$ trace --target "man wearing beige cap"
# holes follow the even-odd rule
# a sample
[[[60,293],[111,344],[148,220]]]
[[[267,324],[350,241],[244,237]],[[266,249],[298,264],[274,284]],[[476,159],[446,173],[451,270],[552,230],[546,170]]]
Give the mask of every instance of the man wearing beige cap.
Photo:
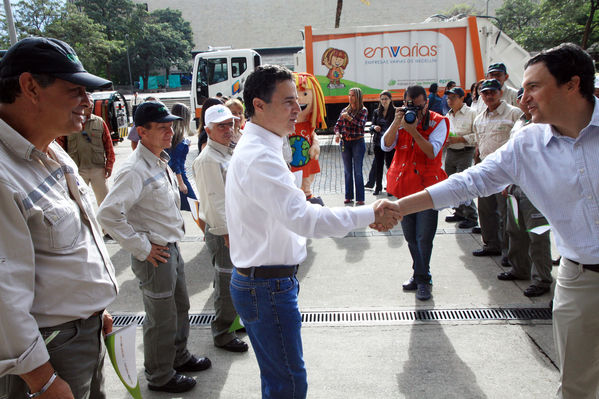
[[[33,37],[24,39],[12,46],[0,61],[0,227],[0,271],[0,375],[7,378],[8,398],[44,397],[61,398],[104,398],[103,381],[104,348],[100,336],[112,330],[112,319],[104,311],[117,296],[117,285],[113,266],[103,241],[101,229],[96,220],[90,191],[77,172],[77,166],[54,140],[59,137],[82,131],[85,122],[84,111],[90,104],[85,89],[109,86],[111,82],[86,72],[76,54],[68,44],[55,39]]]
[[[248,345],[237,337],[234,331],[229,330],[237,315],[231,299],[229,288],[232,270],[234,266],[230,258],[228,233],[225,209],[225,184],[227,170],[233,151],[230,145],[233,134],[234,120],[239,119],[233,116],[229,108],[223,105],[214,105],[207,110],[205,116],[205,127],[208,137],[207,145],[193,163],[193,167],[200,206],[201,217],[206,223],[205,237],[206,245],[212,257],[212,263],[215,269],[214,286],[214,296],[215,318],[211,324],[214,345],[230,352],[244,352],[248,350]]]

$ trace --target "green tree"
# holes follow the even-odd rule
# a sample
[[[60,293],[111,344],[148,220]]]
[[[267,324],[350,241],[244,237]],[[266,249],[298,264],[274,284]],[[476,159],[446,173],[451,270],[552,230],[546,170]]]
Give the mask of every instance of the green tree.
[[[22,0],[15,4],[13,12],[18,36],[21,38],[28,36],[39,36],[44,34],[45,28],[61,16],[65,9],[65,1],[61,0]]]
[[[173,10],[167,9],[165,10],[157,10],[150,14],[148,19],[141,30],[141,37],[133,44],[130,50],[138,67],[142,66],[140,71],[144,81],[146,83],[151,72],[157,68],[165,68],[167,80],[170,68],[174,65],[181,69],[186,69],[190,68],[191,52],[193,45],[193,36],[190,23],[184,20],[180,12]]]
[[[76,52],[86,69],[92,73],[109,77],[110,73],[106,60],[120,56],[124,51],[123,42],[116,40],[108,40],[106,34],[104,33],[101,25],[95,22],[84,13],[70,3],[64,10],[61,16],[45,27],[44,35],[65,41],[70,44]]]
[[[0,49],[6,49],[10,46],[10,42],[6,20],[6,16],[4,12],[4,7],[0,8]]]
[[[470,4],[463,3],[459,3],[446,10],[441,12],[441,14],[447,17],[452,17],[462,15],[480,15],[483,13],[474,7],[474,5]]]
[[[598,5],[596,0],[506,0],[501,8],[497,9],[496,14],[501,21],[503,30],[517,42],[529,51],[539,51],[543,49],[552,47],[564,42],[572,42],[580,45],[585,48],[599,40],[599,34],[598,29],[599,19],[596,12]]]

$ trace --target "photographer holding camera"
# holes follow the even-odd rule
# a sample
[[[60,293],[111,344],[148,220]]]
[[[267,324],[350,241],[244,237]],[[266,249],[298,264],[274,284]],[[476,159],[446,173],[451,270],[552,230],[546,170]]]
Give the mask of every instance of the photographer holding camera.
[[[449,122],[448,118],[429,110],[426,92],[422,86],[409,86],[404,93],[406,107],[397,108],[393,122],[383,136],[381,147],[386,152],[395,149],[395,154],[390,168],[387,173],[387,192],[399,198],[413,194],[448,177],[442,167],[442,149],[449,134]],[[401,286],[407,291],[416,291],[416,298],[423,301],[431,298],[432,280],[430,272],[430,261],[434,236],[437,228],[438,214],[437,210],[427,210],[405,216],[401,222],[402,227],[413,261],[413,276]]]

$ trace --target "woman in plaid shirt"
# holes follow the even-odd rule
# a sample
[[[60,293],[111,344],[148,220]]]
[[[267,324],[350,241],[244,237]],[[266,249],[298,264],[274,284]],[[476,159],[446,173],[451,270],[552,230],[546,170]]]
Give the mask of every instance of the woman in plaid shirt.
[[[364,129],[367,119],[368,111],[363,105],[363,100],[361,88],[351,88],[349,92],[349,105],[343,109],[335,126],[335,140],[338,144],[341,139],[341,149],[344,166],[345,184],[345,204],[352,203],[354,196],[354,182],[356,193],[356,205],[364,205],[364,187],[362,167],[365,152]]]

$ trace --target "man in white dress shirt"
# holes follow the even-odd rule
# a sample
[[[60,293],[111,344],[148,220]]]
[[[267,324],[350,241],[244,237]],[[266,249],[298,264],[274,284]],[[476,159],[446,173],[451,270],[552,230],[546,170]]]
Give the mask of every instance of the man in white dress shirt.
[[[246,112],[250,119],[236,148],[227,172],[225,201],[231,258],[235,266],[230,287],[233,303],[245,326],[256,356],[261,372],[263,398],[306,398],[307,380],[303,357],[300,331],[301,319],[297,301],[299,286],[296,276],[298,265],[306,259],[306,237],[343,236],[353,229],[364,227],[374,222],[388,229],[397,223],[396,214],[387,208],[391,203],[387,201],[377,201],[374,206],[329,208],[307,202],[303,191],[294,185],[294,177],[283,160],[282,147],[287,135],[293,131],[300,108],[295,84],[290,71],[280,66],[265,65],[257,68],[247,79],[244,89]]]
[[[574,44],[568,43],[542,52],[528,61],[524,74],[522,102],[527,105],[533,123],[526,126],[503,146],[485,158],[483,162],[438,184],[398,201],[401,213],[408,214],[432,207],[438,209],[458,203],[466,199],[499,191],[509,183],[518,184],[551,225],[558,250],[562,256],[557,278],[553,306],[554,335],[560,371],[560,383],[557,394],[558,398],[596,399],[599,393],[599,265],[599,103],[593,94],[594,71],[593,60],[584,50]]]

